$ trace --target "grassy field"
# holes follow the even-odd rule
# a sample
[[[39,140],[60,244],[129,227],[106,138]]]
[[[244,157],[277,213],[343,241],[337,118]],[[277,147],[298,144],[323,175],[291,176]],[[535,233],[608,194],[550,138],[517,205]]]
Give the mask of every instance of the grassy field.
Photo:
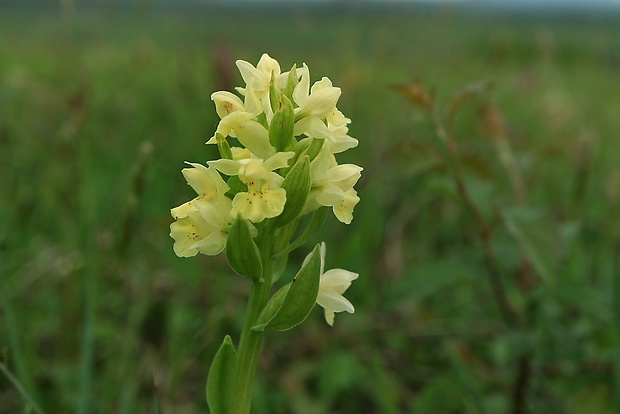
[[[147,3],[121,13],[102,4],[97,11],[81,12],[0,9],[0,360],[0,413],[21,413],[29,400],[46,413],[207,413],[204,391],[209,364],[226,333],[237,339],[249,285],[230,271],[224,256],[180,259],[172,252],[169,209],[192,197],[180,172],[184,161],[204,162],[218,155],[205,144],[218,122],[210,94],[242,84],[233,62],[239,58],[255,63],[265,51],[286,67],[306,62],[315,81],[326,75],[343,91],[338,107],[352,120],[351,133],[361,144],[341,159],[364,166],[353,224],[344,226],[331,217],[315,239],[328,243],[327,268],[341,267],[361,274],[347,293],[357,313],[338,315],[334,329],[326,325],[318,309],[295,331],[269,333],[259,366],[254,413],[609,413],[620,410],[619,234],[620,148],[620,25],[610,19],[553,21],[463,17],[448,8],[435,11],[342,9],[219,9],[170,12],[150,10]],[[419,103],[435,95],[431,114]],[[291,258],[291,270],[303,260],[304,251]]]

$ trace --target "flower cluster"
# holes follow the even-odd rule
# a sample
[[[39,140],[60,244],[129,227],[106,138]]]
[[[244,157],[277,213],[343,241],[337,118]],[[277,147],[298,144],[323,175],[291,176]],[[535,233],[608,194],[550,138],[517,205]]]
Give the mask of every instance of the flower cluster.
[[[236,62],[246,87],[236,89],[239,95],[224,91],[211,94],[220,120],[216,132],[207,143],[217,145],[222,159],[208,162],[208,166],[192,163],[182,171],[188,183],[197,192],[197,197],[170,211],[176,221],[171,226],[171,237],[175,239],[174,250],[179,257],[190,257],[198,253],[215,255],[225,250],[228,232],[234,219],[240,217],[254,224],[285,215],[298,217],[324,207],[330,207],[340,222],[351,223],[353,210],[359,199],[354,187],[361,175],[362,168],[353,164],[338,164],[335,155],[356,146],[359,142],[348,135],[349,120],[335,107],[342,91],[325,77],[311,85],[309,68],[304,64],[300,69],[295,66],[288,72],[282,72],[277,61],[264,53],[256,67],[242,59]],[[309,190],[296,191],[303,179],[301,172],[293,177],[293,171],[300,170],[309,176]],[[308,162],[308,168],[294,168]]]

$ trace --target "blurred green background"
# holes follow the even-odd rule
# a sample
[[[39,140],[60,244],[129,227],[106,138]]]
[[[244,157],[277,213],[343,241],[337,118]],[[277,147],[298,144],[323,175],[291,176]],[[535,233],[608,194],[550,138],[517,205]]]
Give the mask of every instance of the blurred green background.
[[[254,413],[611,413],[620,411],[620,371],[618,306],[620,237],[617,218],[620,184],[620,17],[591,15],[533,16],[467,12],[453,7],[343,5],[337,6],[288,5],[158,7],[153,2],[93,2],[92,6],[62,2],[0,7],[0,391],[0,413],[32,412],[33,400],[45,413],[207,413],[203,389],[210,362],[226,333],[238,340],[249,285],[229,269],[224,256],[180,259],[172,252],[169,209],[193,197],[180,172],[184,161],[204,162],[218,155],[205,144],[219,122],[210,95],[243,84],[233,62],[239,58],[255,64],[265,51],[287,68],[307,62],[314,81],[326,75],[343,91],[338,106],[352,121],[350,132],[361,144],[338,160],[364,166],[353,223],[347,227],[331,217],[313,241],[327,241],[327,268],[341,267],[361,274],[346,295],[356,306],[356,314],[339,314],[331,329],[316,308],[304,324],[290,332],[269,332],[260,362]],[[309,244],[290,257],[291,273],[309,251]],[[419,103],[435,96],[433,116]],[[442,130],[453,145],[440,141]]]

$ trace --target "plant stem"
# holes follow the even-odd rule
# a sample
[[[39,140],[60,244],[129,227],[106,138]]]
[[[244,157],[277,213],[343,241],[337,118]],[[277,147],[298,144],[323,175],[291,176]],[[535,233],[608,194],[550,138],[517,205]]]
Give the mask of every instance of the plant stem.
[[[526,412],[527,394],[527,388],[529,384],[529,380],[531,375],[531,360],[529,355],[525,355],[518,359],[518,367],[517,374],[513,388],[513,393],[512,397],[513,403],[513,414],[522,414]]]
[[[447,160],[452,170],[452,175],[459,195],[465,206],[473,216],[476,226],[476,230],[482,245],[485,262],[488,272],[488,276],[493,295],[504,320],[507,325],[511,327],[517,327],[520,323],[518,314],[509,301],[505,289],[497,262],[492,248],[491,235],[492,230],[489,226],[476,205],[466,187],[461,169],[458,146],[456,142],[445,128],[437,114],[434,119],[437,135],[444,144],[447,151]]]
[[[263,335],[259,332],[252,331],[251,328],[255,323],[264,305],[262,298],[266,286],[266,282],[253,282],[250,293],[249,303],[237,353],[235,372],[235,381],[234,396],[232,400],[232,405],[231,414],[245,414],[250,412],[254,379]]]
[[[242,330],[236,360],[234,394],[230,414],[250,414],[254,380],[263,337],[263,332],[256,332],[251,329],[256,323],[260,313],[268,301],[272,283],[273,273],[271,267],[271,258],[273,246],[273,230],[270,225],[266,224],[259,229],[259,246],[263,267],[262,282],[253,280],[251,288],[247,311]]]

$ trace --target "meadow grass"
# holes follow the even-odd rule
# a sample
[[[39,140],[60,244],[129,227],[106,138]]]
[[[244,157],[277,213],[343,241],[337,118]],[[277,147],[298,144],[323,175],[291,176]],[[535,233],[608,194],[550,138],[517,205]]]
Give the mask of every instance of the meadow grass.
[[[360,278],[346,294],[356,306],[355,315],[338,315],[334,328],[327,327],[317,311],[296,331],[270,334],[260,362],[254,413],[315,413],[610,412],[620,393],[612,378],[620,372],[618,312],[618,236],[620,94],[615,93],[620,65],[620,37],[614,21],[555,21],[460,17],[451,11],[384,10],[291,8],[286,11],[217,9],[167,13],[137,9],[121,13],[104,7],[100,10],[71,14],[4,9],[0,14],[0,331],[0,413],[21,412],[30,401],[47,413],[206,413],[204,387],[209,364],[225,334],[238,335],[249,285],[228,270],[225,257],[176,258],[169,235],[170,210],[191,195],[180,172],[184,161],[204,162],[217,156],[205,143],[218,123],[210,93],[241,84],[233,60],[256,62],[265,51],[284,65],[308,63],[315,77],[323,73],[344,90],[339,106],[352,120],[351,133],[361,144],[343,159],[364,166],[353,224],[343,229],[332,217],[316,239],[325,240],[331,252],[327,264],[359,272]],[[492,89],[467,97],[448,129],[459,148],[452,160],[437,137],[437,124],[394,85],[409,85],[417,79],[447,108],[462,86],[474,81],[494,81]],[[506,320],[490,283],[486,244],[517,322]],[[519,201],[498,138],[503,138],[526,195]],[[469,209],[453,177],[460,176],[473,203]],[[485,243],[476,213],[489,232]],[[307,252],[290,259],[298,265]]]

